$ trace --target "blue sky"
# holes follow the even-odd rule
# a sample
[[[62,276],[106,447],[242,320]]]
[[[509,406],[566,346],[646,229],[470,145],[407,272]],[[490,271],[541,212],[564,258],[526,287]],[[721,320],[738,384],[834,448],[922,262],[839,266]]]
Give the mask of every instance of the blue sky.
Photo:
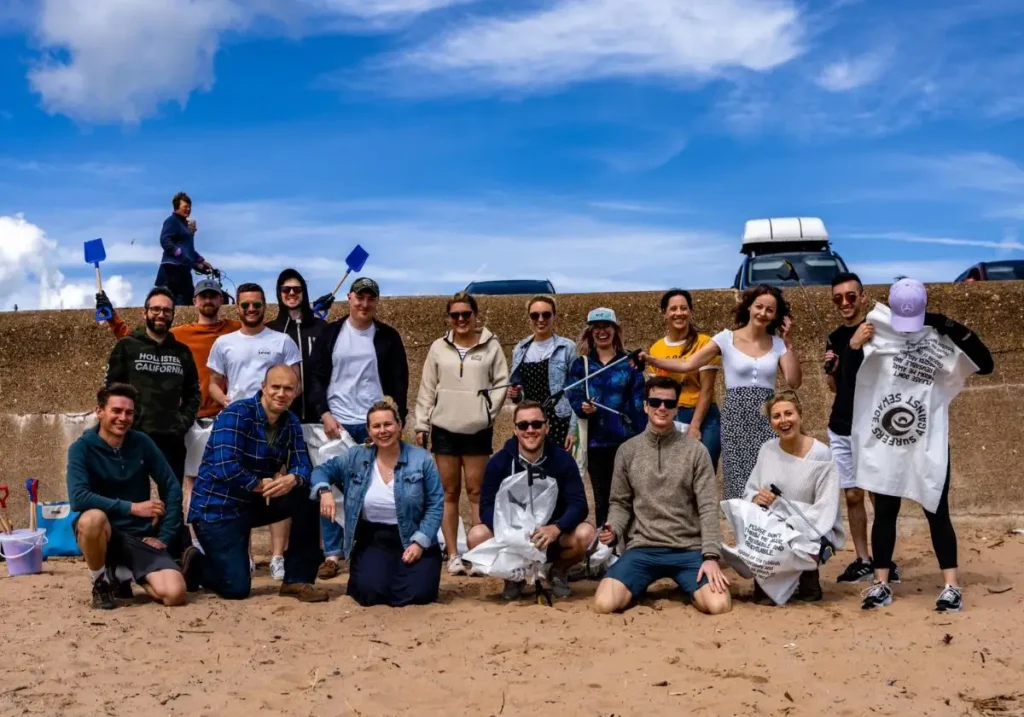
[[[821,216],[847,262],[868,281],[886,282],[899,273],[941,282],[977,261],[1024,255],[1024,4],[1014,0],[793,2],[786,0],[167,0],[0,0],[0,307],[60,307],[91,303],[90,268],[82,262],[81,241],[103,236],[114,303],[139,302],[155,277],[159,228],[179,188],[193,196],[199,249],[234,280],[269,284],[286,264],[305,272],[315,294],[330,288],[343,271],[343,258],[357,241],[372,253],[365,272],[379,279],[386,294],[448,294],[475,278],[549,277],[561,292],[730,286],[745,219],[770,216]]]

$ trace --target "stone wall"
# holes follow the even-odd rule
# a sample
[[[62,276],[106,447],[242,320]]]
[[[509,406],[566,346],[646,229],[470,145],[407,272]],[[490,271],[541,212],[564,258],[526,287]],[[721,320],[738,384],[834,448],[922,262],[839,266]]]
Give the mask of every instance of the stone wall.
[[[26,476],[40,478],[42,501],[64,498],[63,467],[69,438],[78,430],[65,416],[90,411],[114,339],[94,322],[91,311],[1,313],[0,318],[0,418],[0,483],[11,486],[10,511],[23,522]],[[1024,511],[1024,474],[1019,453],[1024,435],[1024,403],[1019,392],[1024,385],[1024,282],[931,286],[931,307],[969,325],[981,335],[995,355],[996,369],[992,376],[974,378],[953,406],[951,421],[953,476],[952,502],[958,512],[1001,513]],[[795,342],[805,373],[802,395],[811,429],[822,439],[831,401],[820,367],[825,332],[837,324],[827,288],[813,288],[805,298],[798,289],[787,293],[796,315]],[[628,347],[647,346],[661,335],[662,324],[655,293],[567,295],[559,296],[559,331],[576,337],[590,308],[607,305],[617,311]],[[410,355],[412,382],[410,404],[414,400],[420,369],[429,345],[445,328],[444,299],[433,297],[383,298],[379,318],[399,328]],[[488,326],[500,337],[508,354],[517,339],[529,332],[523,297],[482,297],[481,311]],[[730,313],[735,301],[732,291],[700,291],[695,293],[696,320],[709,333],[731,325]],[[508,411],[500,419],[496,435],[502,439],[510,434]],[[813,304],[826,326],[816,327],[807,300]],[[886,287],[868,287],[873,298],[885,300]],[[193,321],[193,309],[180,310],[177,322]],[[132,322],[142,319],[140,310],[128,309],[125,316]],[[334,307],[332,319],[344,314],[344,305]]]

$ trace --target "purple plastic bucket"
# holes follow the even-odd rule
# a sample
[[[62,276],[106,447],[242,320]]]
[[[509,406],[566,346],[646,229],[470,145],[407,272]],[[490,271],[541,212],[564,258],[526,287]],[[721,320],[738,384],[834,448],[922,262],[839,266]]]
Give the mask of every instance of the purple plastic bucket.
[[[8,534],[0,534],[0,554],[5,558],[9,576],[32,575],[41,573],[43,560],[42,551],[42,546],[46,543],[45,530],[40,529],[35,531],[20,529]]]

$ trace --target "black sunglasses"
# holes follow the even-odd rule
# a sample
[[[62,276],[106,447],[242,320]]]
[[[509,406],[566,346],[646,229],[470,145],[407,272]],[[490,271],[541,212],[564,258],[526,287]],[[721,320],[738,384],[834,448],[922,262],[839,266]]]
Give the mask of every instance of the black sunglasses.
[[[655,409],[660,408],[664,405],[667,409],[675,409],[678,405],[678,399],[665,399],[653,397],[649,397],[646,402],[648,406]]]
[[[251,308],[258,310],[263,308],[263,302],[257,301],[251,302],[240,302],[239,305],[243,311],[247,311]]]
[[[521,431],[525,431],[531,428],[535,430],[540,430],[546,425],[547,421],[545,420],[535,420],[531,421],[520,421],[515,423],[516,428]]]
[[[548,320],[553,316],[552,312],[548,311],[541,312],[533,312],[529,314],[530,320],[537,321],[541,319]]]
[[[282,294],[302,294],[302,287],[286,286],[280,288]]]
[[[453,320],[458,320],[460,319],[468,321],[473,315],[474,312],[470,311],[463,311],[459,312],[450,312],[449,317]]]
[[[853,305],[859,297],[858,292],[847,292],[843,293],[837,293],[832,296],[832,300],[835,305],[841,306],[847,303]]]

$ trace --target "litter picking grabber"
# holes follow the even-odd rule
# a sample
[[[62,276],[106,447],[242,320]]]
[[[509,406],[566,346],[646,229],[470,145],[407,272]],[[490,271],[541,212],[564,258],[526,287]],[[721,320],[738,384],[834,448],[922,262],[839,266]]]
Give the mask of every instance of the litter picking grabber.
[[[32,478],[26,480],[25,485],[29,499],[29,529],[34,532],[37,528],[37,516],[38,492],[39,480]]]
[[[100,267],[100,263],[106,259],[106,255],[102,238],[98,238],[84,242],[84,254],[85,262],[94,266],[96,279],[97,293],[103,292]],[[97,322],[105,322],[110,321],[113,317],[112,310],[108,307],[97,307],[95,314],[95,318]]]
[[[354,271],[361,271],[370,255],[359,245],[356,246],[345,259],[347,270],[329,295],[333,298],[341,288],[348,276]],[[314,307],[314,314],[321,319],[326,319],[330,307],[319,304]]]
[[[785,281],[792,280],[796,281],[800,289],[816,327],[820,334],[827,336],[828,334],[813,304],[810,299],[808,292],[794,266],[790,261],[784,259],[783,264],[788,270],[787,274],[778,274],[779,278]]]
[[[781,490],[774,484],[770,484],[770,490],[783,505],[799,517],[807,524],[811,531],[820,542],[820,551],[818,556],[820,564],[825,564],[835,553],[835,547],[827,538],[818,532],[814,524],[807,517],[800,508],[783,496]]]

